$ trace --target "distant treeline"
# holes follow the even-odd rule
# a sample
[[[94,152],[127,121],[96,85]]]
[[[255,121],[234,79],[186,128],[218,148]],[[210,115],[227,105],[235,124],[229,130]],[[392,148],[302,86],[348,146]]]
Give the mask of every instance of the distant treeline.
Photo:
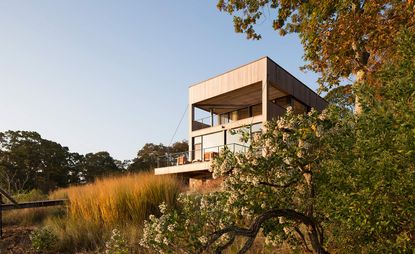
[[[5,132],[0,132],[0,186],[10,192],[21,192],[33,189],[38,189],[46,193],[54,189],[75,184],[82,184],[92,182],[95,178],[109,175],[113,175],[128,172],[134,172],[150,170],[157,166],[157,158],[166,154],[184,151],[188,150],[188,146],[187,141],[177,142],[170,146],[166,146],[162,144],[157,145],[152,143],[146,143],[137,153],[135,159],[122,161],[114,159],[108,152],[104,151],[93,153],[88,153],[84,155],[74,152],[70,152],[68,147],[63,146],[56,142],[43,139],[39,133],[30,131],[7,131]]]

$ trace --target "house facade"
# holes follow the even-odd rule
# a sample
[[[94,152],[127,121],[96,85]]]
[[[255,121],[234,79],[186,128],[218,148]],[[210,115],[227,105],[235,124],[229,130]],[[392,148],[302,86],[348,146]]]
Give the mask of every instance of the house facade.
[[[233,152],[244,152],[250,144],[241,141],[241,133],[237,131],[241,128],[253,135],[261,130],[265,122],[284,115],[287,107],[291,106],[296,113],[306,113],[312,108],[323,110],[327,105],[326,101],[268,57],[264,57],[189,87],[189,113],[188,117],[189,139],[189,152],[167,155],[159,159],[159,164],[155,171],[155,175],[170,174],[176,174],[186,178],[203,179],[210,178],[211,174],[208,170],[212,160],[225,146]]]

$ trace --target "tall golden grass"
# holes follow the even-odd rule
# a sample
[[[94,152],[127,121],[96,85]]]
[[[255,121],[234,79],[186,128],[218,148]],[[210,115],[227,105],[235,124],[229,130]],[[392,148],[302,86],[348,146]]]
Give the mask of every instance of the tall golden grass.
[[[174,206],[178,195],[182,190],[182,183],[173,176],[156,176],[151,173],[139,173],[128,175],[100,179],[93,183],[82,186],[77,186],[55,191],[50,196],[51,199],[60,198],[69,198],[67,213],[64,217],[50,219],[46,224],[58,237],[61,241],[61,246],[70,245],[78,250],[83,249],[95,249],[103,246],[109,236],[112,229],[117,228],[124,232],[127,235],[132,236],[138,234],[144,220],[151,214],[159,214],[158,206],[163,202],[170,206]],[[138,236],[137,239],[131,239],[131,241],[138,240]]]
[[[156,176],[150,173],[141,173],[137,174],[118,177],[100,179],[93,183],[83,186],[79,186],[58,190],[50,195],[51,199],[65,197],[69,199],[68,214],[71,218],[82,218],[90,222],[97,223],[103,223],[113,225],[134,222],[141,222],[147,218],[150,214],[154,214],[158,212],[158,205],[163,202],[169,205],[174,205],[176,199],[181,190],[181,184],[177,179],[171,176]]]

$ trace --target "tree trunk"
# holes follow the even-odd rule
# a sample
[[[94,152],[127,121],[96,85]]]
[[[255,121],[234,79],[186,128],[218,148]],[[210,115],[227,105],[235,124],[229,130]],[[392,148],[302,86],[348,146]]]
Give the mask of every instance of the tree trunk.
[[[362,85],[365,79],[365,74],[364,70],[359,70],[356,74],[356,82],[354,86],[358,86]],[[362,106],[360,102],[359,96],[355,93],[355,104],[354,111],[355,115],[360,115],[362,112]]]

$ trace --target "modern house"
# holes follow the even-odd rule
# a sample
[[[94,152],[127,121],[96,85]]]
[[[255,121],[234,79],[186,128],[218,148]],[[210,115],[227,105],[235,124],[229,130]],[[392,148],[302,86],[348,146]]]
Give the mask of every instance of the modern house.
[[[284,114],[288,106],[292,107],[294,111],[300,114],[308,111],[312,108],[322,110],[327,106],[327,102],[317,94],[269,58],[265,57],[244,65],[189,87],[189,114],[188,118],[189,138],[189,152],[169,155],[159,159],[159,166],[155,170],[155,175],[170,174],[177,174],[186,178],[206,179],[212,176],[208,170],[212,159],[226,146],[233,152],[243,152],[249,144],[243,143],[239,134],[235,134],[235,130],[247,126],[252,134],[260,132],[264,122],[271,120]]]

